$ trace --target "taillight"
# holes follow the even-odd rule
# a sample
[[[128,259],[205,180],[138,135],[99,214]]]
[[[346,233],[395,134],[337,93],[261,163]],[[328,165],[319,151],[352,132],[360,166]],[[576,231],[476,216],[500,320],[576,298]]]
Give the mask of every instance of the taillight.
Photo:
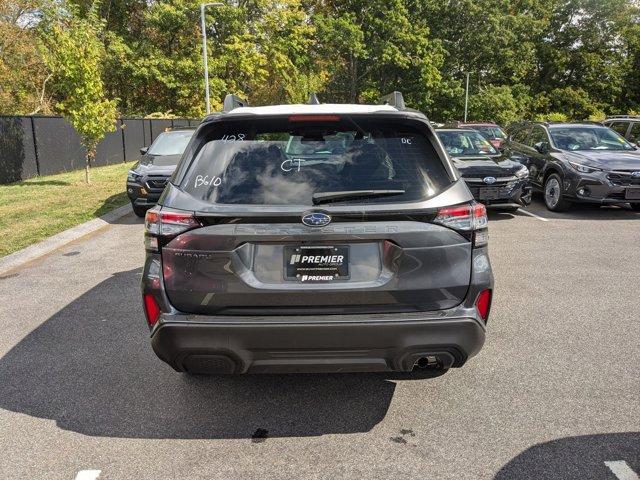
[[[487,244],[488,239],[487,228],[488,221],[486,208],[483,204],[475,202],[465,204],[441,208],[438,212],[433,222],[455,230],[466,233],[473,233],[473,238],[474,246],[479,247]]]
[[[475,305],[479,315],[485,323],[487,322],[491,304],[492,292],[489,288],[480,292],[476,300]]]
[[[148,324],[150,327],[154,326],[157,322],[161,313],[160,308],[155,298],[150,294],[145,294],[143,297],[145,312]]]
[[[170,211],[154,208],[147,211],[145,218],[145,245],[148,250],[158,250],[158,238],[162,238],[165,241],[174,237],[181,233],[201,226],[201,223],[189,212]]]

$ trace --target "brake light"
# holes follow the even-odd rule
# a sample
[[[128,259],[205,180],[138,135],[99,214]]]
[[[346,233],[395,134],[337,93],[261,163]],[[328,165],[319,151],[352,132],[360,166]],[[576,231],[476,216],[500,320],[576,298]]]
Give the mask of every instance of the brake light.
[[[147,320],[148,324],[150,327],[154,326],[157,322],[161,313],[160,308],[157,302],[154,297],[150,294],[145,294],[143,298],[144,302],[145,313]]]
[[[337,122],[341,120],[340,116],[334,115],[294,115],[289,117],[289,122]]]
[[[472,202],[472,203],[449,207],[441,208],[438,212],[434,222],[453,229],[463,231],[471,231],[486,228],[488,222],[487,218],[486,209],[483,204]]]
[[[473,233],[473,244],[477,247],[482,246],[487,244],[488,240],[487,226],[488,222],[486,208],[483,204],[475,202],[449,207],[440,208],[433,222],[460,232],[467,233]]]
[[[156,236],[171,237],[192,229],[201,226],[200,222],[194,217],[192,213],[185,212],[165,211],[152,209],[147,211],[145,218],[145,229],[146,233]]]
[[[490,309],[492,296],[492,292],[489,288],[480,292],[476,300],[475,305],[478,312],[483,321],[487,322]]]

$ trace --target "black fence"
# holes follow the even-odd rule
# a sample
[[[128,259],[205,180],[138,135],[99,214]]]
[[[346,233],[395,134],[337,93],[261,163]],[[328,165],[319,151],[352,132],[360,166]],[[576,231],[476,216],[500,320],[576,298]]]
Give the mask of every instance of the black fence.
[[[61,117],[31,116],[0,116],[0,184],[10,183],[41,175],[54,174],[84,168],[85,160],[85,150],[80,143],[80,138],[71,125]],[[135,160],[140,157],[140,148],[148,146],[166,128],[198,125],[199,119],[159,119],[121,118],[116,121],[116,130],[108,133],[98,146],[94,166],[100,166]]]

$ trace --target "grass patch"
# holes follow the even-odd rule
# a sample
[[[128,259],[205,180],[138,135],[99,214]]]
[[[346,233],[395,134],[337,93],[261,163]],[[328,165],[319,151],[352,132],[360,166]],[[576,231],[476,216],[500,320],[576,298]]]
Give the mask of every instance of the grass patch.
[[[48,176],[43,176],[16,183],[0,186],[0,257],[4,256],[78,224],[100,216],[128,202],[125,190],[127,172],[134,162],[91,168],[91,185],[84,184],[84,170]]]

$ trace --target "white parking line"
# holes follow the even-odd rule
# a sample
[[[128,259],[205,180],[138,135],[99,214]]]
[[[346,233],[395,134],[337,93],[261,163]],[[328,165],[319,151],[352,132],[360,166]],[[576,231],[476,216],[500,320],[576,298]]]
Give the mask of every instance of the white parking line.
[[[101,474],[101,470],[82,470],[77,473],[75,480],[97,480],[100,474]]]
[[[518,208],[518,212],[528,215],[537,219],[544,222],[548,222],[550,220],[545,218],[528,211],[520,208],[519,210]]]
[[[613,473],[619,480],[639,480],[639,476],[632,470],[626,462],[622,460],[616,461],[604,461],[605,464]]]

